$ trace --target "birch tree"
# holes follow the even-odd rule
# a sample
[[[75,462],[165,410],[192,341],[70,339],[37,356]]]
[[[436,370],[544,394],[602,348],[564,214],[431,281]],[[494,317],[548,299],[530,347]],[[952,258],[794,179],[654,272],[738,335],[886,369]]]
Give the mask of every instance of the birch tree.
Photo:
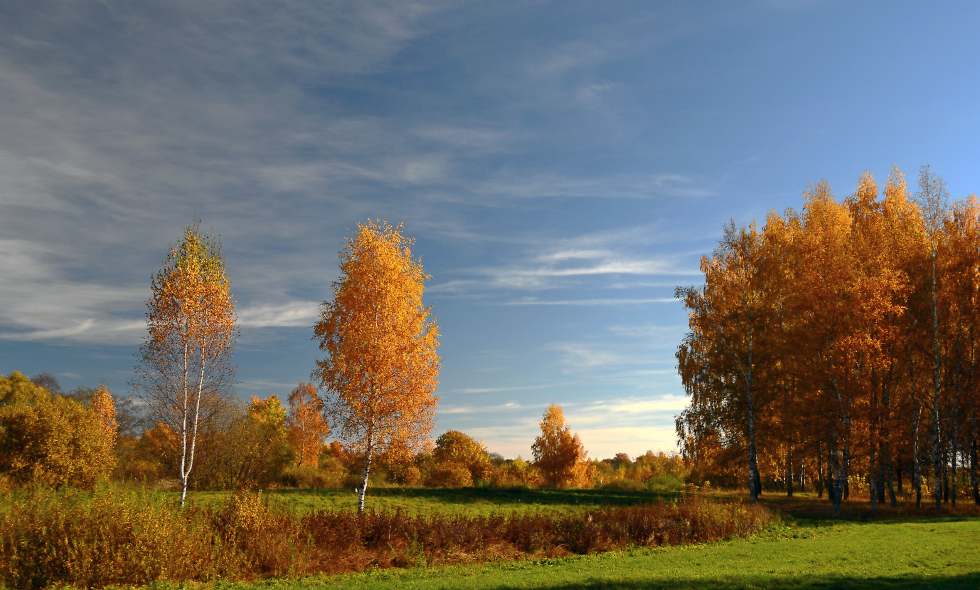
[[[172,428],[180,438],[180,456],[178,474],[181,488],[180,501],[183,506],[194,465],[200,427],[212,417],[221,399],[230,395],[235,371],[231,360],[237,334],[235,306],[218,239],[209,234],[201,235],[198,221],[187,227],[180,242],[171,249],[161,269],[152,280],[152,294],[147,304],[147,334],[140,348],[133,385],[138,395],[148,403],[152,418]]]
[[[323,302],[319,320],[314,327],[314,338],[327,357],[319,361],[312,375],[325,389],[325,408],[341,438],[364,457],[363,481],[359,489],[358,510],[363,513],[372,460],[385,453],[412,453],[425,447],[434,423],[440,362],[437,352],[439,332],[430,310],[422,304],[425,275],[420,261],[412,258],[412,240],[402,235],[401,228],[377,220],[358,225],[358,233],[341,253],[341,277],[334,284],[333,300]]]

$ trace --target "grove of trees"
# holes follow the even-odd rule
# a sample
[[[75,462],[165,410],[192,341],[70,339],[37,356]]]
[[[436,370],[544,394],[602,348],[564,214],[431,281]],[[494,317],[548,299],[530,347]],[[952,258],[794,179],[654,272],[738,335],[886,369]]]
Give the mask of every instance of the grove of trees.
[[[675,421],[683,453],[694,465],[694,478],[733,484],[746,482],[754,500],[766,481],[792,494],[795,486],[810,485],[837,507],[859,487],[874,506],[887,501],[894,506],[904,489],[913,491],[917,503],[928,493],[938,508],[945,500],[956,504],[959,484],[966,483],[975,502],[980,503],[977,454],[980,437],[980,206],[975,196],[951,203],[943,182],[926,165],[920,172],[917,192],[911,192],[900,170],[894,167],[883,189],[865,172],[853,194],[838,201],[825,181],[807,189],[803,211],[772,212],[762,227],[729,225],[713,254],[701,259],[705,284],[676,291],[688,312],[690,329],[677,351],[678,369],[691,404]]]

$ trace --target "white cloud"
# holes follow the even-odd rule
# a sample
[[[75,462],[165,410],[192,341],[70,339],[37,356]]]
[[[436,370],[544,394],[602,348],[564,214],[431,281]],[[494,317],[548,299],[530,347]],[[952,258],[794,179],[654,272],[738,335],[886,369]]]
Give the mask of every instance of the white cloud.
[[[533,385],[524,386],[504,387],[476,388],[464,388],[455,390],[454,393],[471,394],[491,393],[515,391],[522,391],[544,389],[553,388],[562,385],[561,383],[553,383],[555,384]]]
[[[515,174],[510,172],[503,172],[494,177],[473,185],[471,189],[473,193],[485,196],[532,199],[545,198],[635,199],[665,199],[670,198],[701,199],[715,194],[715,190],[697,179],[683,175],[668,173],[639,176],[604,177],[600,179],[577,178],[546,173]]]
[[[491,406],[440,406],[439,413],[448,415],[455,414],[478,414],[490,412],[511,411],[521,410],[525,407],[516,402],[508,402],[503,404]]]
[[[503,305],[519,306],[522,305],[536,305],[577,306],[606,306],[629,305],[640,305],[658,303],[673,303],[677,300],[673,298],[654,298],[640,299],[618,298],[596,299],[568,300],[544,300],[533,298],[526,298],[524,299],[504,302]]]
[[[237,310],[239,326],[250,328],[279,327],[311,327],[318,319],[320,302],[302,301],[281,304],[252,306]]]

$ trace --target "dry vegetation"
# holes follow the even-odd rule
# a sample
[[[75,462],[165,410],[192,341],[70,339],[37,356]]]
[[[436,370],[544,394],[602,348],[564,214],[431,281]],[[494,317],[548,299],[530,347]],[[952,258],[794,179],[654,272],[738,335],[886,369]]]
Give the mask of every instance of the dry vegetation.
[[[312,511],[302,515],[274,506],[257,494],[236,494],[223,507],[180,509],[173,500],[165,501],[152,494],[105,487],[91,493],[38,488],[8,495],[0,520],[0,574],[9,588],[36,588],[62,584],[88,587],[145,584],[155,580],[193,581],[235,580],[360,571],[377,568],[492,561],[525,557],[553,557],[635,547],[700,543],[752,534],[772,523],[773,514],[761,506],[709,502],[693,493],[678,501],[562,514],[515,512],[478,516],[439,514],[413,515],[403,512]]]

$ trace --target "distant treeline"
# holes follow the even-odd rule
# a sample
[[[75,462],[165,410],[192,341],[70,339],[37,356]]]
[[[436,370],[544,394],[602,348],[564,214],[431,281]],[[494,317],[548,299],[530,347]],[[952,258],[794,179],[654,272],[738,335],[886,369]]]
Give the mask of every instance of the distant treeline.
[[[46,373],[29,378],[18,372],[0,378],[0,489],[38,484],[54,487],[66,485],[91,490],[100,479],[144,484],[162,489],[179,489],[177,477],[181,442],[177,430],[160,422],[151,425],[131,398],[113,397],[106,386],[63,391],[55,377]],[[275,393],[264,399],[253,397],[249,403],[229,401],[214,404],[198,435],[194,490],[294,488],[353,488],[360,484],[364,457],[345,450],[339,441],[328,441],[330,429],[323,415],[322,401],[311,383],[300,383],[288,397],[286,406]],[[577,436],[569,431],[560,408],[554,405],[545,412],[530,460],[505,458],[460,431],[447,431],[425,450],[411,455],[398,448],[382,457],[372,475],[372,484],[458,488],[477,486],[510,487],[561,487],[676,490],[682,489],[690,469],[681,457],[649,452],[634,459],[622,453],[605,460],[590,460]]]

